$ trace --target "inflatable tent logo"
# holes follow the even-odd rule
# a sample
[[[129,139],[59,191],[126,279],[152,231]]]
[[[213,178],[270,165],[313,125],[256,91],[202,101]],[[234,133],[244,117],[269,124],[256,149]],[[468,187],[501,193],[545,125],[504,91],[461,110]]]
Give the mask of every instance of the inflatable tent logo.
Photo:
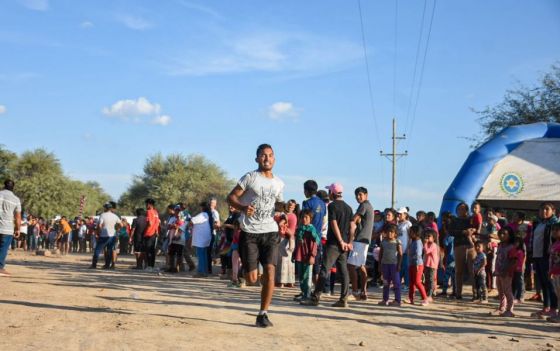
[[[502,191],[508,195],[513,196],[517,195],[523,191],[524,184],[523,180],[521,176],[513,172],[509,172],[504,174],[501,178],[500,185]]]

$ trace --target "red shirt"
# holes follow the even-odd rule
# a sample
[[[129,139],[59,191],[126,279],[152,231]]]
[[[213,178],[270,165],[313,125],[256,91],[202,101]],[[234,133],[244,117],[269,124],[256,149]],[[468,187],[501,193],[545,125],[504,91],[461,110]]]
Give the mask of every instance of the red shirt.
[[[148,224],[144,234],[144,237],[151,237],[157,233],[159,228],[160,222],[159,216],[156,210],[152,208],[152,209],[147,210],[147,211],[146,215]]]

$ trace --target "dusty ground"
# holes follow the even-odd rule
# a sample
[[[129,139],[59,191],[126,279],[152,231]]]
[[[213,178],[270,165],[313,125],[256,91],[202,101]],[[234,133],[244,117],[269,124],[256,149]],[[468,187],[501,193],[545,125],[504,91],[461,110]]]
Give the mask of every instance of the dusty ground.
[[[538,304],[526,304],[516,309],[517,318],[505,319],[485,316],[496,304],[495,300],[488,306],[474,305],[468,302],[458,303],[442,300],[428,307],[408,306],[397,308],[376,306],[380,296],[380,289],[372,290],[370,302],[351,302],[351,308],[336,311],[327,305],[335,298],[325,298],[320,307],[301,307],[290,300],[297,289],[277,289],[270,316],[276,327],[264,330],[253,327],[258,306],[259,289],[254,287],[243,290],[232,290],[216,277],[208,279],[195,279],[188,275],[160,275],[130,270],[131,259],[121,261],[116,271],[88,270],[90,256],[43,257],[17,252],[8,257],[8,270],[13,274],[13,278],[0,278],[0,350],[178,350],[190,348],[209,350],[357,350],[361,349],[390,350],[549,350],[560,347],[559,326],[529,318],[530,313],[537,310]]]

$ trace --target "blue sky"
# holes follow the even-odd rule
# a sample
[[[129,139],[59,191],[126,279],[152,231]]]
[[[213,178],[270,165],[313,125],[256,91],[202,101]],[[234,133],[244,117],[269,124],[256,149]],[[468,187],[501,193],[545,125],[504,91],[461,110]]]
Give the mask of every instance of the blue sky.
[[[274,145],[277,158],[276,173],[286,181],[286,197],[302,200],[302,182],[311,177],[323,185],[336,181],[346,186],[350,205],[356,205],[351,193],[356,186],[366,186],[377,209],[390,205],[390,163],[379,156],[379,150],[390,151],[391,119],[396,115],[400,131],[410,137],[399,146],[410,155],[399,162],[397,205],[438,211],[443,194],[470,151],[470,142],[464,139],[478,133],[477,115],[470,111],[500,102],[506,90],[519,82],[531,84],[560,57],[560,2],[554,0],[525,2],[499,1],[437,2],[419,93],[418,88],[433,0],[428,0],[422,27],[423,1],[367,1],[361,2],[373,97],[374,114],[372,114],[357,1],[193,1],[189,0],[135,1],[7,0],[0,3],[0,122],[2,133],[1,144],[16,152],[42,147],[58,155],[67,174],[77,179],[98,181],[115,198],[127,188],[133,174],[140,174],[147,156],[156,153],[199,153],[221,166],[234,179],[254,167],[254,149],[264,141]],[[422,36],[416,84],[412,85],[420,32]]]

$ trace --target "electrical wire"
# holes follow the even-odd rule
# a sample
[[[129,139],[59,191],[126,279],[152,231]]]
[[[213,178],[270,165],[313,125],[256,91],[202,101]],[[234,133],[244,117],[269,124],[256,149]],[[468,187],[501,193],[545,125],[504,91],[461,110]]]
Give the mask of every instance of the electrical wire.
[[[375,109],[375,106],[373,94],[372,81],[369,64],[366,41],[361,1],[357,0],[359,13],[362,42],[364,57],[365,64],[367,77],[369,98],[372,117],[374,123],[375,133],[379,149],[381,151],[381,142]],[[384,169],[384,163],[382,159],[380,159],[381,165],[381,181],[383,185],[385,184]]]

